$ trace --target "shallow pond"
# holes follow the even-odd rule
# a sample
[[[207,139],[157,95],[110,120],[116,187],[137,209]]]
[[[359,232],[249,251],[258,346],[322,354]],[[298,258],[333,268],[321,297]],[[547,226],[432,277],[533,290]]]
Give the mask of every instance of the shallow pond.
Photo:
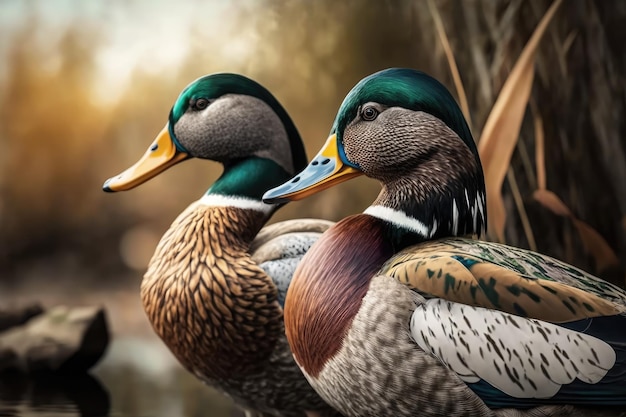
[[[90,375],[68,378],[28,380],[12,376],[0,380],[0,417],[34,417],[73,416],[96,417],[102,416],[121,417],[230,417],[243,415],[230,401],[198,381],[178,365],[164,346],[157,341],[149,339],[124,337],[114,340],[105,357],[93,370]]]
[[[91,370],[90,375],[77,378],[32,381],[13,377],[0,379],[0,417],[79,417],[242,417],[243,413],[228,399],[200,382],[182,367],[152,330],[143,310],[139,296],[140,275],[132,274],[127,277],[116,277],[116,282],[121,284],[108,285],[109,277],[102,277],[103,286],[83,285],[79,273],[65,273],[61,270],[47,267],[45,271],[56,271],[55,275],[39,270],[19,277],[18,284],[8,288],[0,284],[0,305],[22,304],[38,301],[48,308],[57,305],[83,306],[88,305],[100,305],[105,307],[111,335],[111,343],[101,361]],[[40,280],[40,276],[47,276],[47,280]],[[29,279],[29,275],[34,275],[35,279]]]
[[[55,416],[114,417],[220,417],[244,416],[241,412],[233,406],[232,402],[199,382],[179,366],[163,345],[153,339],[124,337],[115,339],[101,363],[88,375],[70,378],[27,380],[13,376],[0,380],[0,417],[51,417]]]

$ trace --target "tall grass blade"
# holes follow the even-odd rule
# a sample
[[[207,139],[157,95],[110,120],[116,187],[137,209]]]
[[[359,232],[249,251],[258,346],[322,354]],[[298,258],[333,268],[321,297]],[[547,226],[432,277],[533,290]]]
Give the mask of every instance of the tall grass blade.
[[[503,86],[483,129],[478,145],[479,152],[483,163],[487,193],[487,203],[489,215],[489,228],[498,241],[504,242],[504,230],[506,214],[501,192],[501,187],[509,167],[512,154],[518,139],[522,121],[528,102],[534,77],[535,52],[547,27],[562,1],[556,0],[548,10],[529,40]]]
[[[547,186],[546,172],[545,167],[545,139],[543,125],[543,121],[539,112],[534,113],[535,141],[535,158],[536,168],[537,186],[539,190],[545,190]]]
[[[439,12],[436,5],[433,0],[428,0],[428,4],[429,10],[434,22],[436,30],[441,42],[453,79],[460,103],[459,103],[464,116],[468,123],[471,131],[472,127],[471,118],[467,97],[465,91],[456,62]]]

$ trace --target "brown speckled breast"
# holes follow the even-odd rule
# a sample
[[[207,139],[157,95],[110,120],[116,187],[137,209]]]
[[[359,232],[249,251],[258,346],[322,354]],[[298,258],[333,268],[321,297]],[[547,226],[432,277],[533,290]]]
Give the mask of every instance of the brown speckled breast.
[[[282,311],[276,299],[276,289],[270,278],[250,258],[247,252],[249,244],[266,220],[266,215],[260,212],[229,207],[209,207],[193,203],[174,222],[157,247],[141,286],[141,296],[145,310],[154,329],[182,364],[190,371],[206,380],[217,381],[253,373],[271,353],[279,337],[283,335]]]

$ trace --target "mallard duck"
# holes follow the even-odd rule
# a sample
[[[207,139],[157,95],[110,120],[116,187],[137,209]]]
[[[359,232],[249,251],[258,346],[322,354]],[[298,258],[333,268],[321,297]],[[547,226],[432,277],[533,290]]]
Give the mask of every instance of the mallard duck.
[[[360,174],[376,179],[383,185],[378,198],[361,214],[347,217],[326,231],[303,258],[288,289],[285,307],[285,325],[288,339],[296,360],[310,382],[324,399],[347,416],[441,416],[482,415],[519,416],[590,415],[591,409],[598,415],[615,415],[626,407],[626,291],[565,263],[532,251],[474,239],[482,234],[486,224],[485,187],[479,154],[458,105],[444,86],[426,74],[410,69],[387,69],[364,78],[345,96],[326,144],[303,172],[263,196],[266,202],[275,203],[298,199]]]
[[[335,415],[334,411],[321,400],[305,379],[294,361],[284,334],[282,301],[296,264],[307,249],[332,222],[308,219],[283,222],[260,229],[280,206],[261,202],[263,192],[281,183],[306,166],[307,160],[303,144],[294,124],[279,102],[261,85],[241,75],[223,73],[205,76],[193,82],[182,91],[170,112],[169,121],[140,160],[121,174],[106,181],[103,187],[105,191],[129,190],[177,163],[192,157],[222,162],[225,171],[201,198],[181,213],[162,238],[150,262],[141,285],[141,298],[148,317],[155,331],[187,370],[232,398],[243,407],[269,415],[300,416],[307,412],[316,412],[320,415]]]

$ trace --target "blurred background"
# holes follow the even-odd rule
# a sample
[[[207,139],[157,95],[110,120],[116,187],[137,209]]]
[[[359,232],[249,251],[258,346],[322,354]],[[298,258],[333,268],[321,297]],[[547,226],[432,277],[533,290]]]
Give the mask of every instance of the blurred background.
[[[221,172],[220,165],[198,160],[187,161],[132,191],[112,195],[101,192],[102,181],[126,169],[140,157],[165,123],[178,93],[195,78],[213,72],[239,72],[258,81],[274,93],[294,119],[311,158],[323,144],[342,99],[357,81],[376,70],[397,66],[418,68],[438,78],[458,96],[434,16],[440,17],[467,96],[474,136],[477,141],[501,88],[523,48],[551,3],[547,0],[385,1],[349,0],[207,0],[203,1],[145,0],[0,0],[0,302],[7,304],[39,299],[45,306],[93,304],[106,305],[114,342],[94,374],[110,401],[110,415],[183,416],[231,415],[231,404],[186,375],[152,333],[139,302],[139,282],[158,241],[176,215],[205,191]],[[567,0],[557,11],[538,48],[530,101],[502,191],[507,215],[504,235],[506,243],[553,255],[623,286],[626,255],[626,145],[625,140],[626,2],[614,0]],[[336,220],[364,209],[378,193],[378,183],[361,178],[281,209],[272,221],[309,216]],[[538,182],[535,156],[538,135],[542,136],[547,186],[571,211],[565,217],[533,198]],[[13,415],[40,415],[26,406]]]

